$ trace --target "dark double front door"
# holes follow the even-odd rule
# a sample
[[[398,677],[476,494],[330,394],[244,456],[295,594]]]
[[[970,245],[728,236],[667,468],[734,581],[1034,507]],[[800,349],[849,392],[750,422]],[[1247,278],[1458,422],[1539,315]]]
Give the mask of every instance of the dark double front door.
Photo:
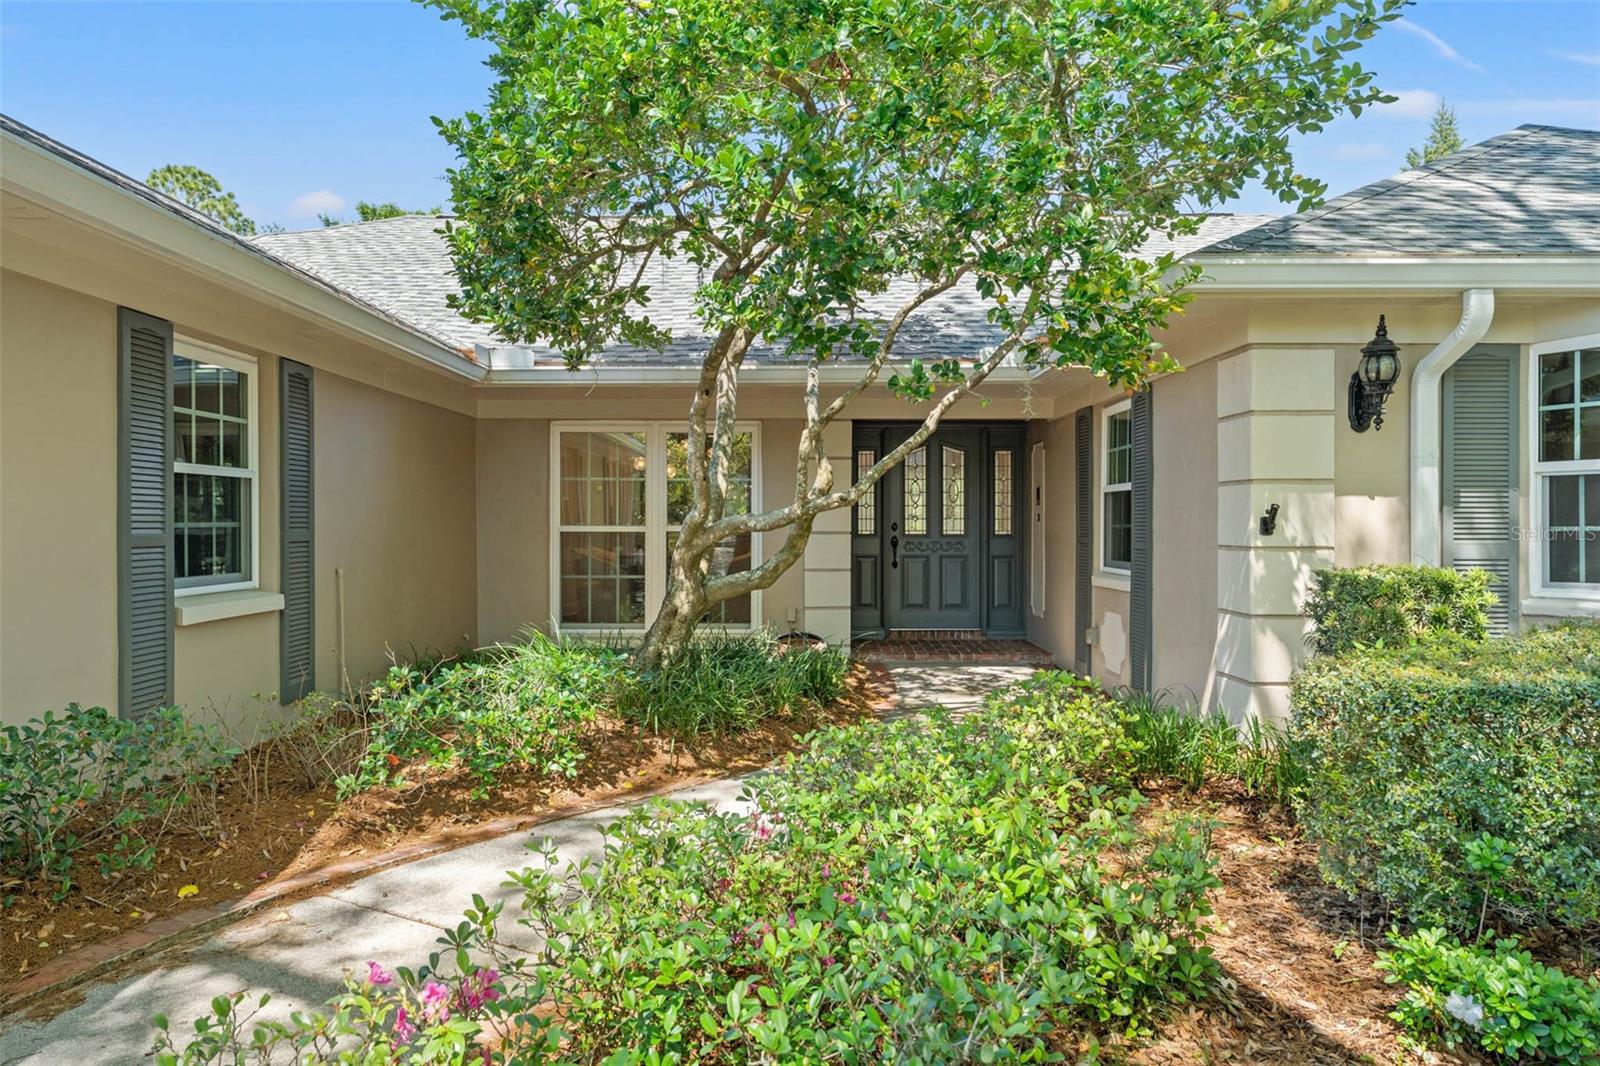
[[[1023,427],[1019,424],[954,423],[942,427],[886,476],[852,518],[852,629],[863,637],[894,630],[981,630],[996,635],[1022,632],[1021,596],[1023,585]],[[915,425],[857,425],[854,435],[854,476],[905,441]]]

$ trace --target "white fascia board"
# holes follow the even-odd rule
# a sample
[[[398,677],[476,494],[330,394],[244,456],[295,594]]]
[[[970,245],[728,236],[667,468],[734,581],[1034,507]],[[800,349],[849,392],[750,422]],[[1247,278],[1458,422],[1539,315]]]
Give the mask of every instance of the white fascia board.
[[[28,140],[5,133],[4,189],[60,214],[120,238],[178,266],[198,271],[316,319],[408,359],[471,381],[482,381],[487,372],[457,351],[377,309],[358,302],[311,275],[243,240],[235,241],[164,209],[135,193],[60,158]]]
[[[1329,256],[1195,255],[1185,262],[1202,268],[1204,275],[1194,288],[1199,292],[1368,291],[1460,291],[1471,288],[1520,289],[1600,293],[1600,256],[1342,257]]]
[[[696,367],[589,365],[573,372],[560,365],[520,366],[501,368],[511,349],[495,349],[485,383],[491,385],[531,384],[584,386],[670,384],[693,384],[699,382],[701,370]],[[791,365],[745,365],[738,374],[744,385],[804,383],[805,367],[799,363]],[[863,368],[851,366],[824,366],[819,375],[821,383],[847,385],[859,380]],[[1032,380],[1033,373],[1025,367],[1000,366],[985,379],[985,384],[1021,383]],[[886,367],[882,380],[904,365],[892,364]]]

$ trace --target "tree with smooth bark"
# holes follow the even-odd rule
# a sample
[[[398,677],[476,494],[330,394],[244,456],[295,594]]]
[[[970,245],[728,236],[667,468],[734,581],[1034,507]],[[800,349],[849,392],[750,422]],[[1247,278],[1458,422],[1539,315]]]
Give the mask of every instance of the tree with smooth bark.
[[[669,337],[650,317],[649,263],[682,257],[704,271],[693,305],[707,343],[686,417],[689,505],[669,558],[665,596],[638,654],[645,668],[672,658],[715,604],[770,585],[799,559],[819,514],[853,505],[1003,363],[1086,370],[1131,389],[1177,366],[1151,338],[1186,303],[1195,271],[1140,252],[1153,236],[1193,233],[1199,218],[1256,179],[1287,201],[1309,206],[1325,188],[1294,169],[1288,138],[1385,98],[1350,53],[1400,10],[1402,0],[425,0],[492,46],[493,85],[486,108],[437,124],[461,158],[450,174],[456,218],[446,229],[462,290],[454,306],[515,342],[548,342],[576,370],[615,344],[662,345]],[[741,369],[754,343],[779,346],[804,372],[795,403],[802,422],[791,501],[766,509],[728,507]],[[853,481],[838,475],[823,452],[823,432],[869,389],[883,387],[917,406],[915,432]],[[985,307],[994,342],[972,361],[923,360],[899,350],[903,328],[931,301],[959,289]],[[777,550],[745,572],[712,573],[716,546],[740,535],[785,530]],[[825,392],[822,368],[851,367],[850,384]]]

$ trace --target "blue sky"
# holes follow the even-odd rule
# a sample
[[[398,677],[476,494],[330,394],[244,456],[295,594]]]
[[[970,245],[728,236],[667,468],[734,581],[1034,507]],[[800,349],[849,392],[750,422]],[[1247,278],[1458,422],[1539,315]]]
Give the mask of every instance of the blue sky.
[[[453,116],[482,103],[490,76],[481,63],[488,51],[430,10],[408,2],[145,3],[6,2],[0,9],[0,109],[138,178],[165,163],[203,166],[237,194],[247,215],[293,229],[314,226],[317,212],[347,213],[357,199],[397,201],[411,208],[446,203],[444,171],[453,160],[429,116]],[[1359,57],[1401,102],[1337,124],[1297,145],[1299,168],[1328,182],[1331,196],[1402,169],[1405,149],[1424,140],[1429,116],[1440,96],[1457,108],[1463,135],[1472,142],[1529,122],[1600,129],[1600,0],[1437,0],[1410,8],[1403,24],[1386,27]],[[1274,199],[1254,189],[1233,206],[1240,210],[1281,210]]]

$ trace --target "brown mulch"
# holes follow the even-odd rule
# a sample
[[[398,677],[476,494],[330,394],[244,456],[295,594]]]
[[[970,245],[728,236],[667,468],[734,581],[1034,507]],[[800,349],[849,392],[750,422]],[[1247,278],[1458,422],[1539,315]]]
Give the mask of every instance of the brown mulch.
[[[798,748],[802,736],[821,726],[864,720],[879,712],[894,690],[886,669],[877,664],[852,663],[845,696],[830,707],[808,716],[771,718],[742,735],[686,741],[656,734],[611,718],[596,720],[587,732],[578,776],[570,780],[509,776],[485,800],[473,799],[474,781],[462,771],[414,773],[405,790],[374,790],[337,803],[331,783],[312,789],[276,784],[266,798],[251,800],[238,793],[222,796],[220,834],[177,829],[165,839],[153,869],[109,879],[99,876],[92,858],[84,857],[77,872],[81,886],[63,901],[52,901],[48,889],[23,887],[0,912],[0,984],[22,977],[61,954],[185,911],[238,898],[261,886],[304,871],[409,844],[445,839],[465,826],[511,816],[558,812],[609,798],[755,770]]]
[[[1318,878],[1314,851],[1289,819],[1224,786],[1210,786],[1197,795],[1162,787],[1144,789],[1151,800],[1150,817],[1197,811],[1214,820],[1212,842],[1223,887],[1215,892],[1207,941],[1222,969],[1223,991],[1219,998],[1178,1011],[1162,1022],[1156,1039],[1129,1051],[1126,1061],[1154,1066],[1226,1063],[1334,1063],[1456,1061],[1436,1054],[1425,1060],[1402,1045],[1400,1029],[1386,1017],[1401,997],[1372,966],[1382,941],[1379,923]]]

